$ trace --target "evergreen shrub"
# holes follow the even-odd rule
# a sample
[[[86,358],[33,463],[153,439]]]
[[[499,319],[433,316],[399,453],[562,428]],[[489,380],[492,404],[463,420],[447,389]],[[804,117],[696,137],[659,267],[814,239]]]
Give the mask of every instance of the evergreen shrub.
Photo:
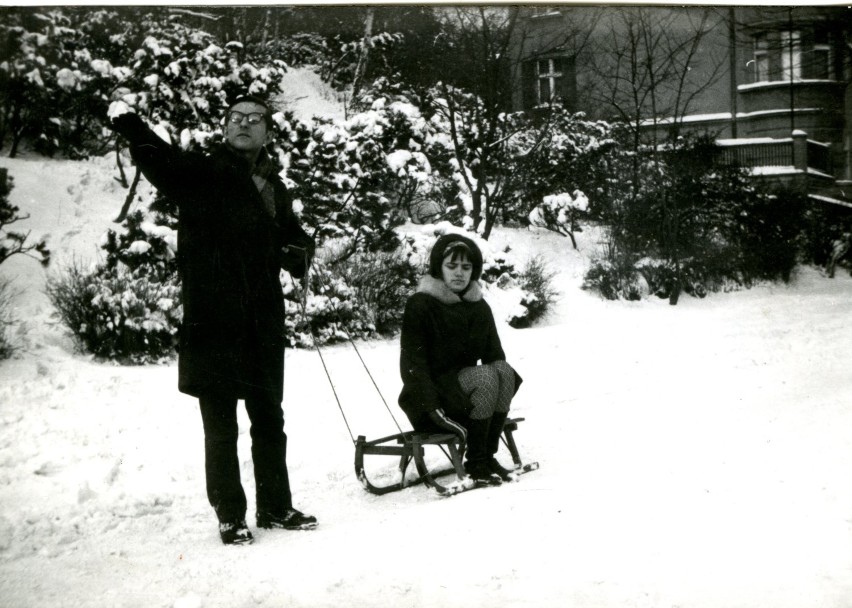
[[[64,325],[69,328],[81,349],[99,358],[132,364],[140,364],[157,362],[173,357],[177,343],[177,331],[181,316],[179,287],[173,279],[162,282],[154,280],[143,269],[131,270],[122,265],[111,268],[101,264],[88,271],[79,262],[73,262],[62,271],[48,279],[46,290]]]
[[[519,277],[519,284],[525,294],[520,303],[526,311],[524,315],[510,319],[510,326],[517,328],[524,328],[532,326],[535,322],[545,317],[556,302],[559,294],[552,284],[556,273],[550,269],[542,256],[538,255],[529,259]]]

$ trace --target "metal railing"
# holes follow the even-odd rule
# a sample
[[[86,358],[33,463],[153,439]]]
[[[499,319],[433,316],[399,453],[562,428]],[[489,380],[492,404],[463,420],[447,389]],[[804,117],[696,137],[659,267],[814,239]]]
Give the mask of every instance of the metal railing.
[[[723,140],[718,142],[722,161],[728,163],[736,163],[744,167],[754,168],[759,167],[795,167],[799,169],[812,169],[830,175],[832,174],[832,166],[830,148],[824,144],[804,139],[795,142],[791,137],[786,139],[746,140],[740,142],[733,140]],[[795,148],[796,144],[800,146],[798,154]]]
[[[779,140],[772,142],[745,142],[741,144],[726,144],[721,147],[722,160],[727,163],[736,163],[744,167],[793,166],[793,141],[789,140]]]

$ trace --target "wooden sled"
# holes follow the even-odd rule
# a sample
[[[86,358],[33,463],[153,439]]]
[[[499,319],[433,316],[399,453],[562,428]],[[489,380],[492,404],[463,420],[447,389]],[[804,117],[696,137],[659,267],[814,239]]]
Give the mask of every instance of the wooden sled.
[[[364,488],[372,494],[381,495],[400,490],[422,482],[446,497],[473,488],[473,482],[466,476],[462,463],[464,446],[460,445],[456,435],[449,433],[432,433],[409,431],[369,441],[362,434],[355,443],[355,471]],[[388,485],[378,486],[372,483],[366,473],[364,466],[364,455],[399,456],[400,481]],[[502,441],[509,451],[515,466],[514,473],[524,473],[538,468],[538,463],[523,464],[513,436],[523,418],[506,419],[503,431]],[[425,446],[437,446],[450,462],[451,467],[430,471],[425,462]],[[406,479],[406,473],[413,459],[418,475],[412,479]],[[455,472],[455,478],[451,483],[442,484],[437,479]]]

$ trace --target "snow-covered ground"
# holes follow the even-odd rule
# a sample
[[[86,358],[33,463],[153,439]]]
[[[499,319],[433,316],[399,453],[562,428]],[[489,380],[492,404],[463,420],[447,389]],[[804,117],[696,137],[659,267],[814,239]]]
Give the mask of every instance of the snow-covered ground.
[[[515,414],[526,417],[517,436],[522,453],[542,466],[516,483],[442,499],[422,485],[379,498],[363,491],[352,470],[353,446],[315,351],[287,351],[285,397],[290,467],[296,506],[319,517],[320,527],[312,532],[255,531],[256,543],[249,547],[222,547],[205,494],[201,421],[195,401],[176,392],[176,365],[122,367],[98,362],[78,353],[55,319],[43,290],[45,274],[35,261],[18,256],[0,267],[22,293],[15,301],[23,350],[19,358],[0,363],[0,605],[12,608],[78,606],[209,608],[215,607],[358,608],[600,607],[781,608],[852,606],[852,388],[849,353],[852,342],[852,278],[844,271],[831,281],[810,268],[801,269],[792,283],[680,301],[606,302],[578,288],[594,244],[591,231],[580,235],[580,252],[572,251],[569,240],[543,232],[498,230],[491,242],[511,245],[520,257],[541,253],[552,264],[562,296],[555,313],[541,326],[524,330],[500,327],[506,351],[526,381],[514,402]],[[70,163],[36,158],[0,159],[16,181],[11,200],[32,217],[24,223],[34,238],[48,234],[56,269],[71,259],[95,261],[100,238],[121,206],[125,192],[114,182],[110,158]],[[353,432],[374,438],[397,430],[350,346],[323,350]],[[397,341],[360,342],[360,351],[398,420]],[[247,495],[254,494],[247,418],[241,409],[240,449]],[[390,458],[373,472],[390,473],[395,463]]]

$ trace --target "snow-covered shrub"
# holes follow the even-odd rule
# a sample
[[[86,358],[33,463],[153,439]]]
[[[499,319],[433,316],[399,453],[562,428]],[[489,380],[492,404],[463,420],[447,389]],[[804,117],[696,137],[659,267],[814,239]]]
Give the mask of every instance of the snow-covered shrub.
[[[331,48],[323,37],[313,32],[302,32],[287,36],[283,36],[266,41],[265,46],[256,48],[255,52],[259,55],[279,59],[294,67],[307,66],[320,66],[329,61],[331,53]]]
[[[28,215],[21,215],[18,207],[10,203],[8,198],[14,183],[6,168],[0,168],[0,265],[12,255],[26,255],[38,260],[45,267],[50,263],[50,254],[45,239],[33,243],[29,241],[29,234],[12,230],[9,230],[9,226],[29,217]],[[33,253],[39,254],[37,258]]]
[[[154,124],[161,125],[173,141],[185,148],[204,147],[217,133],[230,101],[238,95],[248,93],[271,97],[280,92],[280,84],[287,66],[280,59],[268,59],[268,63],[258,64],[249,57],[243,57],[243,48],[240,42],[217,41],[210,33],[188,27],[167,14],[152,10],[141,18],[138,25],[121,36],[129,50],[124,65],[115,68],[113,72],[121,99]]]
[[[571,113],[558,104],[553,104],[533,123],[516,135],[516,146],[522,152],[516,162],[519,204],[516,213],[519,219],[527,217],[542,205],[558,210],[570,207],[595,214],[595,208],[606,194],[606,182],[611,177],[611,156],[617,152],[617,144],[612,125],[607,122],[586,120],[584,113]],[[564,221],[547,227],[561,234],[566,234]],[[577,199],[577,192],[584,193],[581,199]],[[543,128],[537,124],[544,123],[548,128]],[[570,194],[572,201],[565,199]],[[553,201],[551,196],[561,200]]]
[[[330,264],[319,259],[312,268],[309,294],[305,302],[301,286],[285,280],[284,289],[287,307],[287,335],[292,346],[312,346],[311,333],[318,344],[333,343],[351,338],[370,338],[393,335],[400,328],[405,302],[416,284],[418,270],[401,252],[362,252]],[[324,257],[339,257],[333,253]]]
[[[844,234],[852,233],[852,216],[846,208],[838,205],[817,205],[811,204],[806,206],[802,218],[802,229],[797,244],[803,263],[825,266],[829,263],[835,242],[844,239]],[[782,206],[794,205],[802,206],[803,201],[800,194],[778,192],[777,202]]]
[[[335,269],[356,290],[361,313],[378,334],[385,336],[393,335],[401,326],[405,303],[416,285],[418,278],[418,271],[401,252],[377,252],[359,254],[337,265]]]
[[[58,150],[72,157],[104,153],[113,140],[105,125],[107,106],[112,99],[121,99],[185,147],[201,146],[214,135],[231,97],[247,92],[273,97],[278,91],[286,66],[278,57],[247,57],[240,43],[216,40],[213,35],[188,26],[167,9],[156,7],[130,7],[92,10],[66,7],[17,12],[0,25],[0,34],[5,38],[7,51],[0,61],[0,143],[11,135],[13,156],[21,140],[27,137],[38,151],[50,154]]]
[[[102,264],[89,271],[76,262],[49,278],[47,284],[47,293],[64,325],[69,328],[82,350],[101,358],[125,363],[140,364],[160,361],[174,356],[181,313],[179,286],[173,281],[155,282],[141,269],[132,270],[120,264],[111,269]]]
[[[582,288],[597,292],[604,298],[610,300],[624,299],[629,300],[640,300],[646,291],[642,284],[641,276],[632,265],[617,264],[610,260],[601,258],[593,261],[584,278]]]
[[[102,134],[103,115],[107,107],[109,93],[115,86],[110,60],[102,56],[99,27],[126,27],[127,22],[114,19],[114,25],[109,25],[110,10],[80,10],[44,7],[38,11],[12,14],[0,27],[0,33],[6,40],[6,55],[0,66],[0,98],[4,110],[0,124],[0,141],[11,135],[11,156],[15,155],[22,140],[27,139],[36,151],[51,155],[58,151],[71,158],[84,157],[91,153],[104,154],[109,142]]]
[[[167,215],[154,213],[147,216],[141,211],[136,211],[128,216],[123,223],[121,231],[108,230],[100,245],[106,254],[105,267],[112,269],[122,265],[132,270],[144,269],[144,273],[159,281],[171,280],[177,272],[176,254],[177,250],[176,221]]]
[[[174,221],[163,213],[153,213],[147,216],[140,210],[127,216],[120,230],[109,230],[102,239],[101,245],[106,259],[87,270],[76,262],[49,280],[48,293],[63,322],[75,337],[83,350],[99,357],[133,364],[154,362],[174,355],[182,314],[180,303],[180,288],[176,264],[176,232],[169,223]]]
[[[587,277],[587,287],[599,289],[605,297],[637,297],[645,291],[633,289],[640,266],[649,293],[668,294],[671,304],[676,303],[681,291],[700,297],[707,292],[750,285],[759,280],[788,280],[796,261],[795,241],[801,226],[801,210],[794,205],[779,205],[769,193],[751,181],[741,168],[723,163],[713,142],[707,137],[681,139],[656,149],[624,150],[614,157],[614,175],[633,177],[614,179],[608,186],[611,197],[603,201],[602,219],[607,226],[611,242],[603,260],[608,263],[592,266]],[[657,260],[650,265],[643,260]]]
[[[362,307],[358,297],[358,291],[346,282],[345,277],[333,272],[326,264],[316,260],[311,269],[308,292],[306,297],[300,286],[290,282],[284,285],[284,291],[286,312],[285,325],[285,334],[291,346],[304,347],[333,343],[359,338],[369,338],[374,336],[376,329]]]
[[[337,88],[342,89],[354,84],[355,80],[361,76],[358,72],[360,60],[364,55],[364,49],[368,47],[374,63],[378,57],[403,41],[403,35],[399,33],[379,32],[367,38],[362,37],[352,40],[344,40],[339,34],[328,46],[337,50],[328,55],[320,65],[320,75],[324,80]]]
[[[588,200],[583,192],[576,190],[572,193],[560,193],[545,196],[541,204],[533,208],[527,217],[532,226],[542,227],[570,238],[575,249],[577,248],[574,232],[579,231],[578,218],[588,210]]]
[[[716,282],[717,278],[704,267],[692,259],[681,260],[680,270],[673,267],[671,263],[664,260],[655,260],[647,258],[638,261],[634,266],[644,280],[649,292],[661,298],[670,298],[675,291],[681,289],[689,295],[702,298],[708,294],[708,288],[712,291],[718,291],[720,286]]]
[[[359,251],[391,251],[396,247],[397,239],[394,229],[404,221],[402,213],[388,196],[400,179],[388,159],[393,150],[388,134],[393,115],[392,111],[381,109],[359,113],[344,121],[316,116],[311,123],[288,121],[283,125],[288,137],[289,166],[286,174],[294,187],[294,193],[304,210],[302,218],[310,232],[315,233],[321,243],[329,239],[348,242],[348,253]]]
[[[510,322],[511,327],[522,328],[529,327],[539,320],[545,317],[555,303],[559,295],[553,285],[553,280],[557,273],[549,268],[542,256],[534,256],[528,260],[519,278],[519,286],[527,293],[520,303],[524,309],[524,314],[513,318]]]

